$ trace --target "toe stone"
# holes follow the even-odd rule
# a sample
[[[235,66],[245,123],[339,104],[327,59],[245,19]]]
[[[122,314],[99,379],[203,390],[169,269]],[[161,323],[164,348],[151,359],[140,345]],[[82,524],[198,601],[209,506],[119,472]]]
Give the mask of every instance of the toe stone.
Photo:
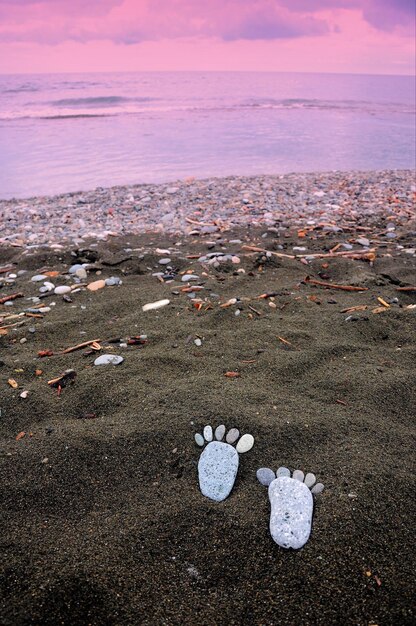
[[[253,447],[254,443],[254,437],[250,434],[244,434],[238,442],[236,448],[236,449],[238,453],[243,453],[248,451]]]
[[[256,474],[257,478],[261,484],[265,486],[269,486],[270,484],[276,477],[273,471],[269,468],[261,468],[259,469],[258,469]]]

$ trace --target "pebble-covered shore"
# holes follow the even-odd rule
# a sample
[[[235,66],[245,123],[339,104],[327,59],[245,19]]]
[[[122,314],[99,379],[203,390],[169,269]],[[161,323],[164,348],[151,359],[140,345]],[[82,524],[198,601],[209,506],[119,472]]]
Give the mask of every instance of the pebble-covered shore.
[[[397,226],[416,231],[415,202],[416,182],[413,170],[392,171],[311,173],[270,176],[214,178],[204,180],[186,179],[177,183],[99,188],[91,191],[28,199],[0,200],[0,242],[23,246],[52,245],[56,247],[92,237],[105,238],[109,236],[150,232],[190,234],[203,234],[240,226],[278,226],[286,223],[301,227],[316,219],[335,232],[339,228],[367,225],[380,221],[380,217],[395,218]]]

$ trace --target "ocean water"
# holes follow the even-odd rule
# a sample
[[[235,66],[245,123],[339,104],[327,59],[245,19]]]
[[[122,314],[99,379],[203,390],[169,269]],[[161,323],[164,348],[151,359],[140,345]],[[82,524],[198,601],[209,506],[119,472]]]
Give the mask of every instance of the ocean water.
[[[100,186],[168,181],[191,176],[199,177],[341,170],[398,169],[415,167],[415,82],[413,77],[282,73],[177,73],[60,74],[46,75],[0,75],[0,198],[23,197],[90,189]]]

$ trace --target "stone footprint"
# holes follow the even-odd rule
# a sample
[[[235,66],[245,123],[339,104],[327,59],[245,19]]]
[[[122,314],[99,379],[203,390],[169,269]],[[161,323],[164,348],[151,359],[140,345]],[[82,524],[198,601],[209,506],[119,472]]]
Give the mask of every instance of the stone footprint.
[[[271,506],[270,525],[270,532],[273,539],[278,545],[284,548],[298,549],[304,546],[308,540],[311,532],[313,511],[314,504],[312,494],[321,493],[324,487],[321,483],[316,484],[316,476],[310,472],[305,476],[301,470],[294,470],[292,478],[289,469],[281,466],[275,474],[270,468],[260,468],[257,472],[257,478],[261,484],[268,487],[268,493]]]
[[[203,431],[203,437],[199,432],[195,436],[195,442],[201,447],[207,444],[200,457],[198,465],[198,473],[200,489],[203,495],[215,501],[222,501],[228,497],[234,485],[239,465],[239,454],[249,451],[254,445],[253,435],[245,434],[240,438],[240,434],[237,428],[230,429],[226,435],[225,442],[223,441],[226,431],[225,425],[221,425],[217,427],[214,434],[211,425],[206,425]]]

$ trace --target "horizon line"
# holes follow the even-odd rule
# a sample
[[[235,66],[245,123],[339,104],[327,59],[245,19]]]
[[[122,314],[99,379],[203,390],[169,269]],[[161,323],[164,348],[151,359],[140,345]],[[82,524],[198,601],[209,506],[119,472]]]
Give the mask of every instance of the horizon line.
[[[0,76],[32,76],[39,75],[43,76],[47,75],[96,74],[129,74],[146,73],[150,74],[187,73],[187,74],[194,73],[214,73],[231,74],[235,73],[258,74],[318,74],[335,75],[358,76],[373,76],[396,77],[401,77],[416,78],[416,72],[411,74],[405,73],[393,73],[349,72],[308,71],[278,70],[229,70],[197,69],[195,70],[121,70],[105,71],[101,70],[79,71],[57,71],[51,72],[47,71],[43,72],[0,72]]]

